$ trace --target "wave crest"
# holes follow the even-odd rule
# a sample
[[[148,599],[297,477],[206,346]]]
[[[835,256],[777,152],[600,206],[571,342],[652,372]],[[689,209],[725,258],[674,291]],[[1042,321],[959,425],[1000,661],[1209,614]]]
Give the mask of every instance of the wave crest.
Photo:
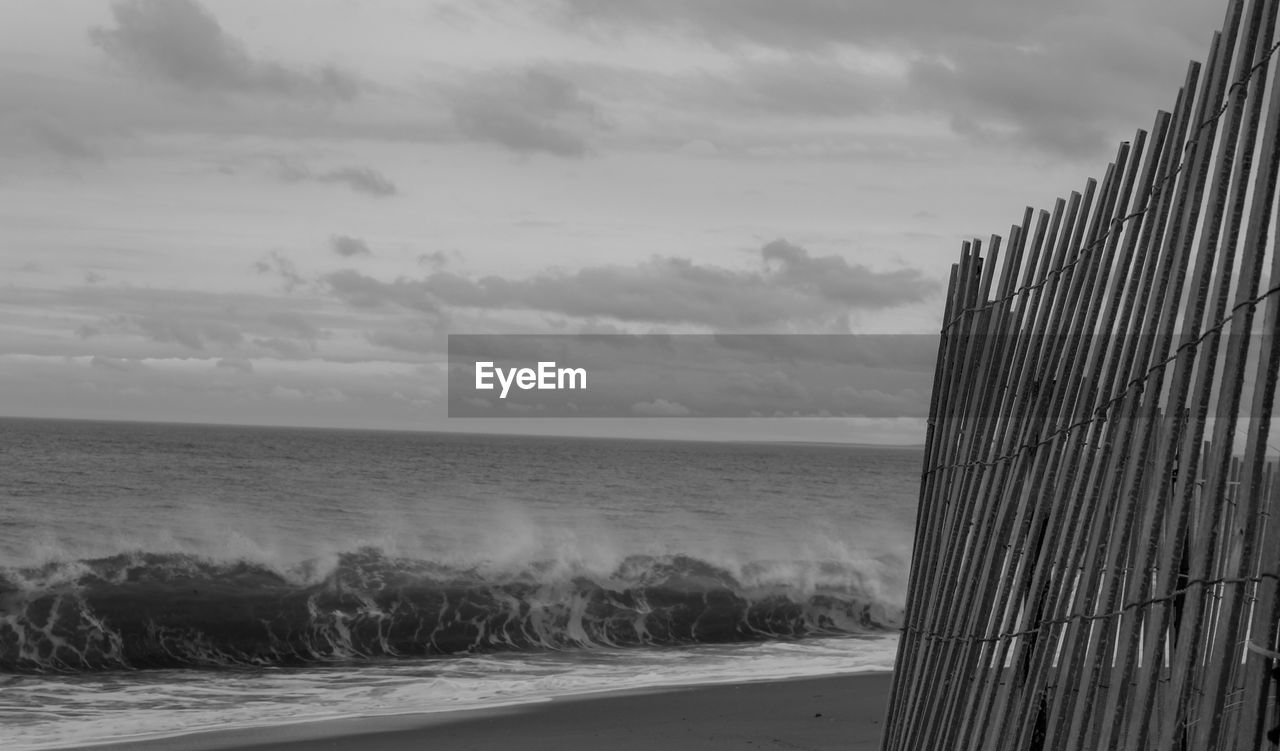
[[[184,554],[135,553],[26,569],[0,570],[0,673],[67,672],[139,668],[269,666],[511,650],[550,650],[589,647],[667,646],[874,632],[897,628],[901,609],[874,599],[860,583],[858,572],[843,564],[788,564],[784,570],[806,569],[803,579],[767,575],[780,569],[769,563],[750,564],[738,578],[722,567],[688,555],[628,557],[610,572],[566,571],[548,562],[500,572],[391,556],[366,548],[340,555],[333,569],[322,575],[303,569],[286,574],[248,561],[215,561]]]

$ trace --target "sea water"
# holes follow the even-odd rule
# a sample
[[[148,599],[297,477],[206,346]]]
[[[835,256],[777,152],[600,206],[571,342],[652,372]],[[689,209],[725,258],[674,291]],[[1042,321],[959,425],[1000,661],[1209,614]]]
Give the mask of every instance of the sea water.
[[[903,602],[921,456],[918,449],[837,445],[679,442],[2,419],[0,423],[0,737],[5,748],[37,748],[339,717],[489,707],[593,691],[831,674],[891,668]]]

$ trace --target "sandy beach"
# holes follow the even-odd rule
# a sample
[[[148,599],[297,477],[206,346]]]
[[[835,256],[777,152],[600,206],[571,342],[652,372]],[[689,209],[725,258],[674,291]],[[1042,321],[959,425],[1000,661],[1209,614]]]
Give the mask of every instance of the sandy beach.
[[[99,751],[203,751],[222,748],[244,751],[300,751],[307,749],[381,751],[424,748],[453,749],[510,749],[514,743],[523,750],[608,748],[612,751],[727,749],[757,748],[869,750],[878,748],[891,676],[888,672],[695,687],[636,693],[595,694],[490,710],[364,718],[207,733],[136,742],[94,746]]]

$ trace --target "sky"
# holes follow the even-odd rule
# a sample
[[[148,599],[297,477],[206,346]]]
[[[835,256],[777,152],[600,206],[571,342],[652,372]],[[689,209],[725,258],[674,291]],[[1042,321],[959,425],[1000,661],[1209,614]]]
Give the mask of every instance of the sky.
[[[939,329],[946,277],[964,239],[1006,233],[1027,206],[1044,207],[1102,173],[1117,144],[1172,104],[1189,59],[1202,59],[1225,8],[1192,0],[1120,0],[1050,3],[1022,0],[609,0],[453,1],[257,0],[0,0],[0,324],[0,415],[408,429],[917,443],[924,440],[920,419],[447,419],[447,334],[932,334]]]

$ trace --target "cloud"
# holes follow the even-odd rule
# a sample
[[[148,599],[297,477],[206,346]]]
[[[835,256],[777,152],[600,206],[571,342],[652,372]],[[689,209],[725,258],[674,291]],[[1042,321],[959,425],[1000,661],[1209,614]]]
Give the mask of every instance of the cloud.
[[[702,104],[756,114],[772,114],[791,118],[807,116],[824,117],[845,117],[871,114],[883,111],[892,104],[895,91],[901,89],[900,77],[895,72],[869,71],[833,59],[789,58],[742,62],[730,72],[706,76],[689,90]]]
[[[309,356],[315,350],[314,343],[308,345],[295,340],[277,337],[270,337],[266,338],[256,338],[252,340],[252,344],[265,350],[277,357],[290,360],[303,359]]]
[[[1095,3],[1049,6],[1007,0],[876,2],[869,0],[798,0],[781,4],[769,0],[561,0],[552,16],[570,28],[610,34],[676,36],[717,46],[735,62],[698,82],[686,81],[688,92],[706,91],[692,106],[699,109],[707,102],[772,114],[800,125],[796,115],[853,117],[880,114],[937,117],[963,138],[991,145],[1013,144],[1060,156],[1097,156],[1147,122],[1154,107],[1169,107],[1188,59],[1202,59],[1212,31],[1222,22],[1220,7],[1190,0]]]
[[[284,282],[285,291],[292,291],[307,282],[299,273],[293,261],[278,251],[272,250],[264,258],[257,261],[253,264],[253,268],[260,274],[278,274]]]
[[[12,338],[10,346],[25,351],[64,355],[98,355],[137,358],[190,358],[197,352],[211,358],[309,359],[317,356],[322,342],[335,345],[336,351],[325,352],[328,356],[348,357],[352,354],[342,346],[354,341],[360,350],[369,351],[360,338],[367,322],[325,315],[334,309],[334,301],[312,296],[294,298],[266,295],[202,292],[194,290],[98,284],[59,289],[15,289],[8,294],[17,321],[32,319],[31,329]],[[60,311],[57,317],[49,317],[50,310]]]
[[[276,311],[261,315],[239,315],[235,323],[220,319],[217,311],[174,310],[161,314],[134,316],[117,316],[109,320],[116,332],[138,334],[160,344],[178,344],[190,350],[202,351],[209,349],[234,352],[247,343],[273,357],[292,360],[309,358],[316,352],[318,340],[327,336],[328,332],[320,330],[299,313]]]
[[[193,321],[175,317],[152,315],[130,318],[129,323],[132,328],[156,342],[163,343],[177,343],[194,350],[203,350],[207,344],[234,346],[242,342],[244,337],[239,329],[229,324],[215,321]]]
[[[252,373],[254,369],[251,361],[243,358],[221,358],[216,361],[215,368],[234,370],[243,373]]]
[[[318,402],[325,403],[343,403],[351,401],[351,397],[341,390],[335,387],[330,386],[318,389],[310,394],[311,398]]]
[[[336,183],[343,184],[355,191],[379,197],[393,196],[399,192],[396,185],[379,172],[367,167],[344,167],[317,174],[314,179],[319,182]]]
[[[637,416],[646,417],[676,417],[689,416],[691,411],[682,405],[659,398],[651,402],[639,402],[631,405],[631,413]]]
[[[136,372],[146,368],[145,364],[137,360],[100,356],[93,356],[89,362],[92,367],[110,371],[123,372]]]
[[[356,192],[380,198],[394,196],[399,192],[395,183],[373,168],[356,166],[346,166],[315,173],[305,166],[285,161],[280,165],[279,176],[289,182],[305,182],[334,183],[342,185]]]
[[[633,266],[595,266],[572,272],[550,271],[519,280],[492,276],[475,279],[440,270],[419,279],[403,278],[387,283],[349,269],[327,275],[323,280],[334,294],[357,308],[393,305],[438,315],[448,306],[494,310],[530,310],[582,318],[610,318],[629,322],[702,325],[725,331],[799,325],[845,328],[849,311],[883,309],[921,301],[934,292],[936,284],[913,268],[879,272],[836,256],[814,256],[803,248],[779,239],[760,249],[760,269],[733,270],[672,257],[657,257]]]
[[[52,114],[44,102],[24,102],[21,95],[11,96],[9,81],[0,81],[0,98],[15,99],[6,103],[6,111],[0,115],[0,151],[6,155],[51,155],[67,162],[101,162],[105,156],[100,142],[107,130],[92,122],[77,122],[65,116]]]
[[[1118,128],[1143,126],[1151,113],[1132,111],[1130,101],[1141,101],[1150,84],[1110,73],[1104,86],[1084,86],[1070,61],[1079,55],[1078,50],[1053,47],[1015,50],[993,45],[982,45],[963,49],[947,59],[921,59],[915,63],[910,75],[912,90],[947,114],[953,131],[978,142],[995,143],[1011,141],[1046,152],[1071,156],[1090,156],[1111,147]]]
[[[879,309],[919,301],[932,291],[933,285],[912,268],[881,273],[834,256],[812,257],[803,249],[780,241],[768,245],[761,251],[764,269],[747,271],[732,270],[672,257],[656,257],[640,265],[590,267],[572,274],[549,272],[529,279],[511,280],[491,276],[474,281],[443,271],[425,279],[422,286],[439,299],[458,306],[486,308],[524,308],[581,317],[607,317],[625,321],[704,325],[729,330],[805,322],[827,322],[841,318],[851,309]]]
[[[448,263],[448,256],[442,251],[435,251],[430,253],[422,253],[417,256],[416,260],[419,265],[425,265],[437,269],[442,267]]]
[[[174,84],[191,91],[259,94],[300,98],[348,100],[358,95],[360,87],[352,76],[332,66],[324,66],[314,70],[304,70],[250,56],[239,41],[226,33],[213,15],[193,0],[127,0],[111,6],[115,25],[109,28],[95,27],[89,31],[90,40],[114,60],[142,74]]]
[[[330,332],[319,329],[304,316],[296,312],[284,311],[274,311],[265,315],[259,324],[258,320],[252,322],[254,330],[267,335],[251,338],[251,344],[265,351],[271,356],[291,360],[305,359],[314,355],[318,349],[318,340],[329,336]]]
[[[836,45],[869,44],[892,46],[907,43],[932,46],[959,38],[1017,42],[1026,35],[1058,19],[1084,16],[1107,17],[1115,21],[1146,19],[1146,24],[1134,24],[1133,34],[1140,34],[1154,27],[1168,28],[1199,45],[1221,20],[1221,9],[1190,0],[1144,0],[1122,4],[1088,3],[1057,7],[1030,5],[1019,0],[972,0],[961,4],[944,0],[907,0],[890,4],[876,0],[791,0],[785,4],[769,0],[560,0],[554,15],[564,23],[614,31],[649,30],[673,31],[722,44],[752,44],[796,50],[819,50]]]
[[[269,326],[290,336],[312,342],[325,336],[327,332],[322,331],[300,314],[292,312],[271,312],[266,315],[265,321]]]
[[[602,123],[596,105],[584,96],[574,83],[557,74],[536,67],[517,72],[490,73],[473,78],[450,92],[451,106],[458,129],[465,136],[473,140],[498,144],[516,152],[527,153],[540,152],[563,157],[583,157],[591,150],[590,138],[601,129]]]
[[[289,401],[300,401],[306,398],[306,392],[298,388],[276,385],[271,388],[269,394],[272,398]]]
[[[217,165],[238,169],[278,151],[323,139],[401,144],[457,141],[451,111],[436,93],[421,98],[395,88],[375,89],[373,84],[364,84],[359,98],[347,103],[321,92],[313,96],[248,89],[195,89],[148,73],[141,86],[139,76],[120,74],[137,68],[120,66],[98,49],[97,61],[110,64],[117,72],[96,71],[82,63],[70,49],[48,51],[49,65],[8,65],[0,79],[0,150],[45,155],[60,150],[110,158],[124,146],[130,154],[147,153],[177,156],[155,140],[176,137],[185,144],[190,137],[250,137],[256,145],[233,141],[207,144]],[[273,14],[274,6],[262,10],[263,17]],[[34,127],[47,128],[47,132],[38,134]]]
[[[421,283],[405,279],[401,279],[389,283],[380,281],[347,268],[327,275],[322,279],[339,298],[356,307],[379,307],[386,304],[393,304],[423,312],[438,313],[440,308],[436,300]]]
[[[817,297],[864,309],[889,308],[907,301],[918,301],[929,288],[917,270],[907,269],[885,272],[874,272],[861,265],[851,265],[839,256],[814,257],[804,248],[790,243],[782,238],[766,244],[761,250],[761,257],[770,270],[767,274],[775,283],[811,292]]]
[[[101,148],[56,120],[45,118],[39,118],[29,123],[31,132],[38,144],[54,154],[73,160],[101,161],[104,156]]]
[[[345,235],[334,235],[330,237],[330,246],[333,251],[342,257],[364,256],[372,255],[367,244],[361,239]]]
[[[398,328],[370,332],[365,336],[371,343],[392,349],[420,354],[430,354],[441,352],[444,348],[443,337],[433,331],[419,332],[405,330]]]

